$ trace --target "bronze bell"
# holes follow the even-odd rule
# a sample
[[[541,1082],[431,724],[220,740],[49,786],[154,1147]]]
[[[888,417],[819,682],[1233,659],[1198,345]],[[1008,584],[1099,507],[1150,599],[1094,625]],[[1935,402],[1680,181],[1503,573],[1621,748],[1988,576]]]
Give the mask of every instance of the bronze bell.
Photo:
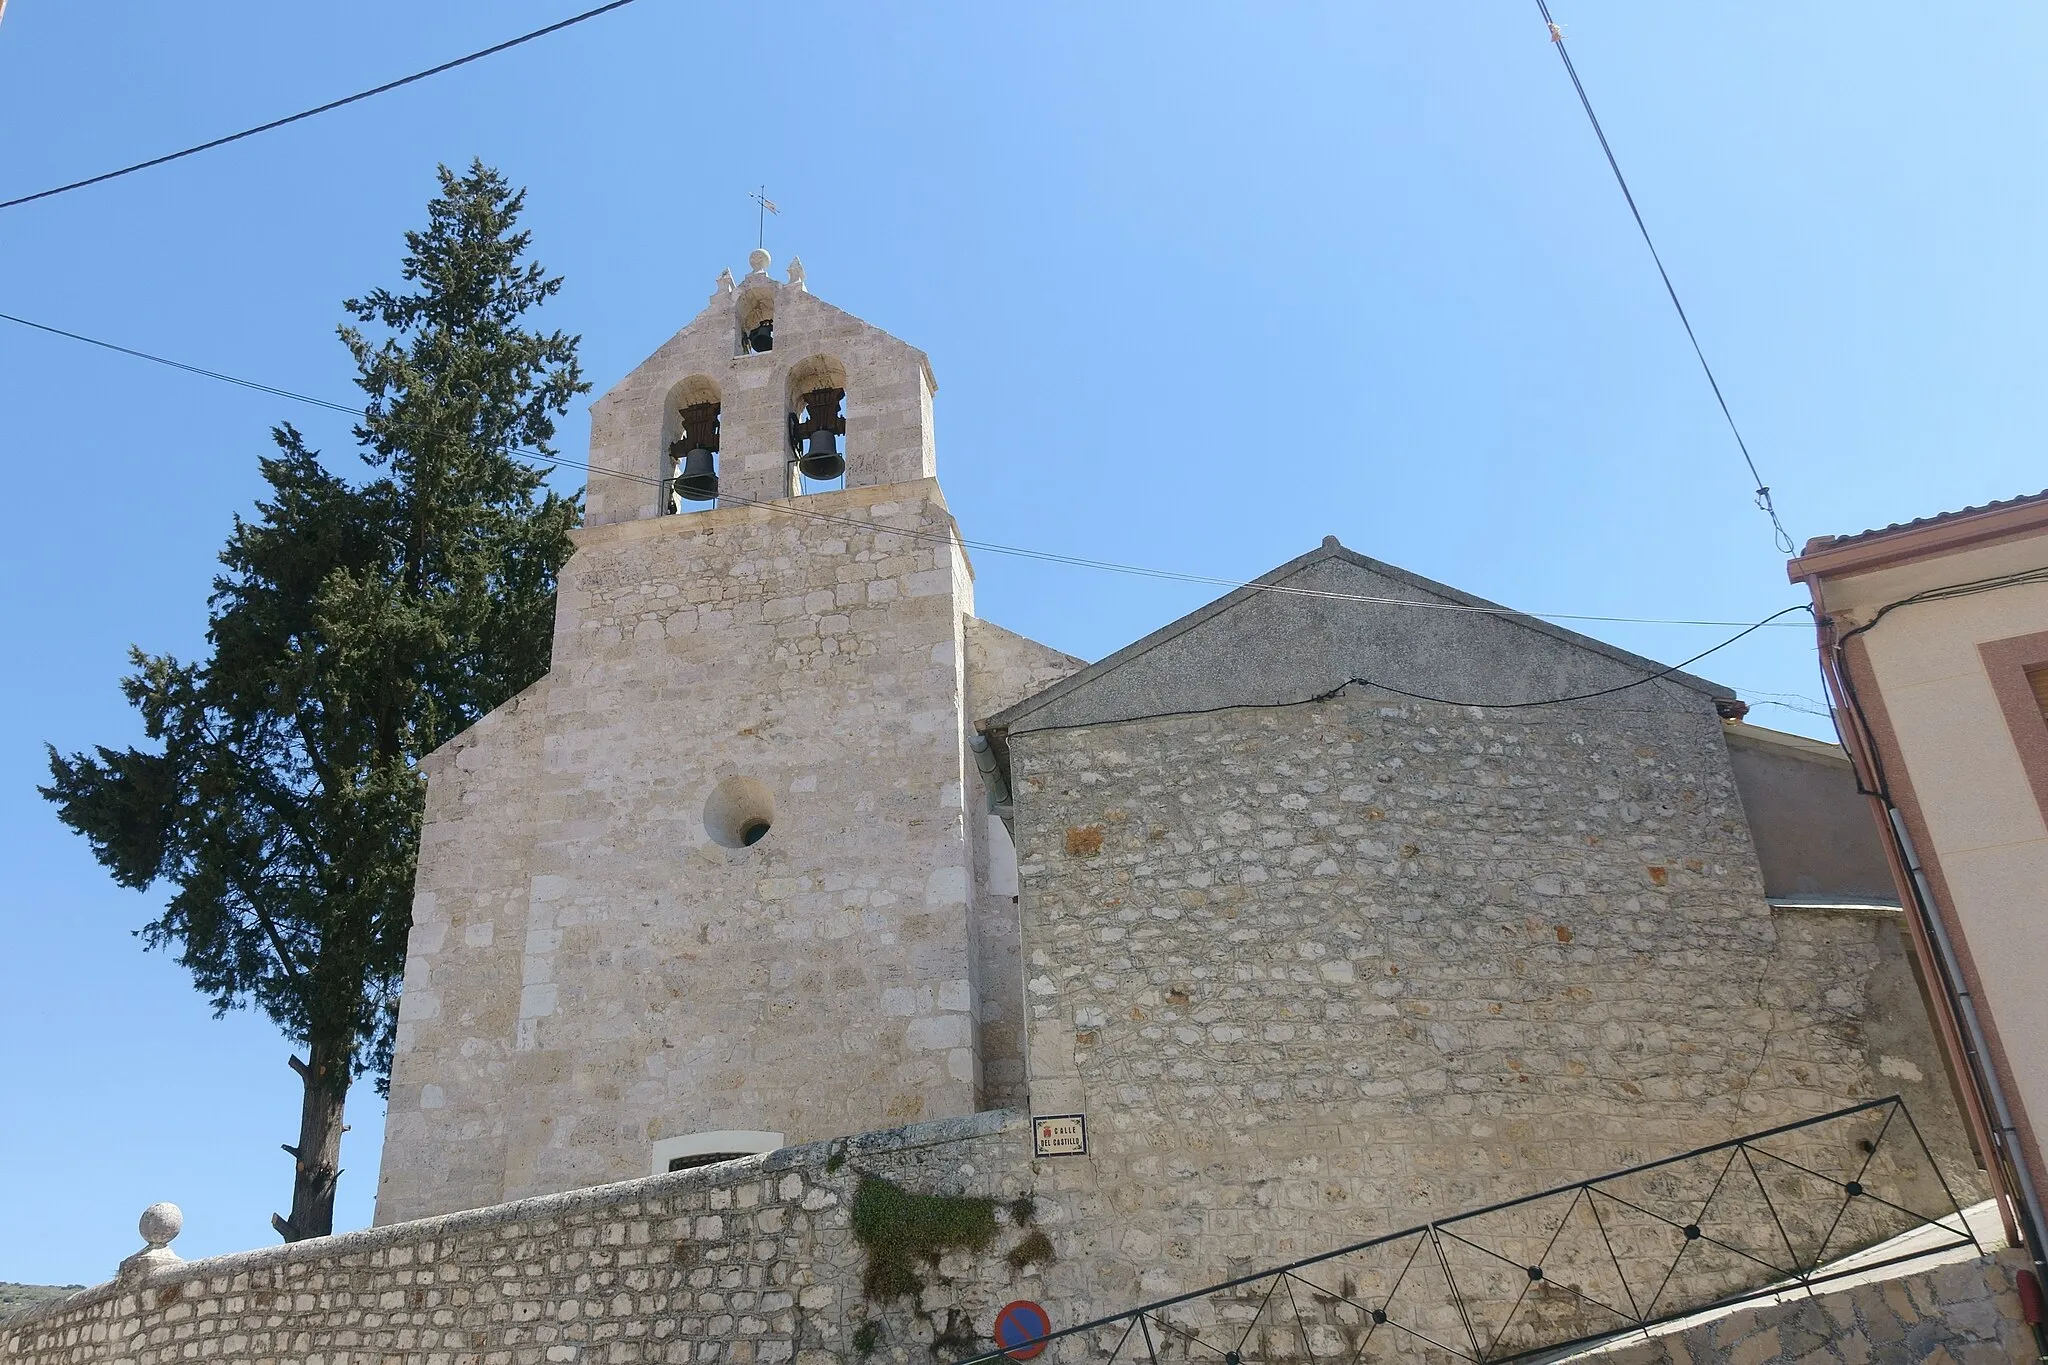
[[[819,430],[809,433],[807,450],[798,460],[798,468],[804,476],[815,481],[825,481],[838,478],[845,472],[846,462],[836,449],[836,439],[831,431]]]
[[[695,447],[682,456],[680,470],[673,481],[677,496],[689,501],[709,501],[717,498],[719,487],[713,451]],[[677,442],[671,452],[680,449],[682,443]]]
[[[762,321],[745,334],[745,341],[748,349],[753,352],[760,353],[772,351],[773,345],[773,318]]]
[[[803,394],[804,417],[800,420],[793,411],[788,418],[789,443],[801,473],[812,480],[827,481],[838,478],[845,472],[846,464],[837,447],[836,437],[846,431],[845,417],[841,411],[844,389],[824,387]]]

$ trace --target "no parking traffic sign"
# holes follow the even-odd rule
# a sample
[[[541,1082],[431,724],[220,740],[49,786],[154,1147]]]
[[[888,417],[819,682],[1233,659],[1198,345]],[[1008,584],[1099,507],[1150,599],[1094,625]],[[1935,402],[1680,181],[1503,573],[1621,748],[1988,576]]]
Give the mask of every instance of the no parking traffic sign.
[[[1048,1343],[1043,1338],[1051,1331],[1049,1316],[1044,1308],[1032,1301],[1019,1300],[1008,1304],[996,1316],[993,1335],[996,1344],[1010,1360],[1028,1361],[1042,1353]]]

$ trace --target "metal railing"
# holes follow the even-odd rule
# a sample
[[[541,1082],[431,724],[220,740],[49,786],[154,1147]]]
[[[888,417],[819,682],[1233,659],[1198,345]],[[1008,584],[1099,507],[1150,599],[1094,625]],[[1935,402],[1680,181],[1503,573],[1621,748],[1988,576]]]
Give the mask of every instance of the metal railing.
[[[1389,1360],[1495,1365],[1601,1340],[1696,1314],[1962,1248],[1982,1249],[1901,1098],[1892,1096],[1345,1246],[965,1358],[958,1365],[1007,1365],[1006,1355],[1062,1365],[1115,1362],[1350,1365]],[[1934,1235],[1896,1254],[1843,1260],[1921,1228]]]

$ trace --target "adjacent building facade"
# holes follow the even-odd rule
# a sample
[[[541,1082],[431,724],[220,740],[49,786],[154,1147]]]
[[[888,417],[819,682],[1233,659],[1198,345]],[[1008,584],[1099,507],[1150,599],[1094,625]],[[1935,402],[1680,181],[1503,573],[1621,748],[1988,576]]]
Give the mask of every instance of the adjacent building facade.
[[[1811,588],[1819,622],[1822,665],[1910,914],[1913,941],[1926,977],[1938,987],[1935,1009],[1981,1145],[1995,1154],[1994,1173],[2036,1233],[2043,1229],[2041,1124],[2048,1119],[2048,998],[2038,980],[2048,956],[2048,587],[2048,493],[1853,535],[1814,539],[1790,566],[1791,578]]]

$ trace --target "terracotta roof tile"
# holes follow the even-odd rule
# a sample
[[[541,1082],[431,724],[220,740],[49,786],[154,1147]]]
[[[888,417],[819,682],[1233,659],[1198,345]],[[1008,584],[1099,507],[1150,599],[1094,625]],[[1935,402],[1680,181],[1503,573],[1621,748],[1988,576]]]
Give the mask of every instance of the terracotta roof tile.
[[[1801,551],[1802,555],[1871,540],[1896,533],[1942,524],[2048,500],[2048,489],[2041,492],[1935,514],[1843,536],[1820,536],[1810,539]]]

